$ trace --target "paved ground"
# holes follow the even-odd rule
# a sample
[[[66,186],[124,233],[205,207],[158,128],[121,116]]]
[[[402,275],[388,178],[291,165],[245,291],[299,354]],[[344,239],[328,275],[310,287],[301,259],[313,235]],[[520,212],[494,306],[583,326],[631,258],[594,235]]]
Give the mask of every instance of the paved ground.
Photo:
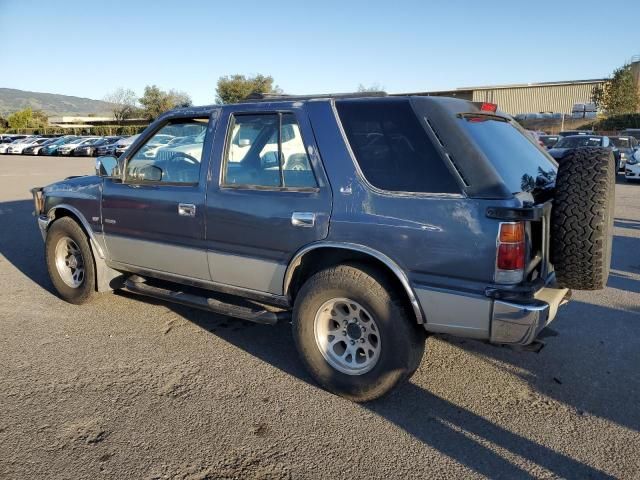
[[[87,306],[72,306],[58,299],[52,292],[43,261],[43,247],[31,211],[28,189],[73,174],[90,173],[93,165],[90,159],[0,157],[0,454],[0,478],[453,478],[470,477],[515,478],[640,478],[640,185],[618,185],[612,276],[605,292],[575,292],[574,301],[562,310],[554,326],[559,333],[540,354],[518,353],[473,342],[446,338],[429,338],[427,355],[412,381],[383,399],[367,405],[356,405],[318,389],[298,363],[288,326],[263,327],[123,294],[105,294]]]

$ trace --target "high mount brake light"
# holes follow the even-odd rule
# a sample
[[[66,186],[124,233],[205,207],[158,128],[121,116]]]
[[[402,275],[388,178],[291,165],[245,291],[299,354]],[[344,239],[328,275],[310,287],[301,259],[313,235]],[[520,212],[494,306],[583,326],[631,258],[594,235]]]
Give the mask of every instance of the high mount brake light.
[[[496,262],[495,279],[496,283],[504,283],[513,284],[521,282],[524,275],[526,250],[525,239],[525,231],[523,222],[502,222],[500,226],[497,242]]]
[[[480,107],[481,112],[482,111],[495,112],[497,111],[497,104],[483,102]]]

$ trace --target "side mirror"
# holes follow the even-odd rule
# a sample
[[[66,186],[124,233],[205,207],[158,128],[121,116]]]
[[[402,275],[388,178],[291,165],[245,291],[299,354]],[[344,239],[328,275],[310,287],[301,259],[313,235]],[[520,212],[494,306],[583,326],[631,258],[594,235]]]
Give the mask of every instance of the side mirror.
[[[270,151],[261,156],[261,166],[263,169],[276,166],[278,165],[278,156],[277,152],[273,151]]]
[[[138,179],[144,181],[157,182],[161,181],[162,177],[163,171],[162,169],[154,165],[148,165],[144,167],[139,171]]]
[[[119,173],[119,168],[118,159],[114,156],[102,156],[96,158],[95,167],[96,175],[103,177],[118,175]]]

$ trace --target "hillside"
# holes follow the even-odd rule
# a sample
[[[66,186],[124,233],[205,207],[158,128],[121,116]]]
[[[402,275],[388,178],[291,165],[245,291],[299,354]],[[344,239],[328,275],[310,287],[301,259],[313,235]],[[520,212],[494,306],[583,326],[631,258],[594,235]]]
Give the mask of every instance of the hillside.
[[[34,92],[5,88],[0,88],[0,115],[5,116],[13,112],[29,107],[35,110],[42,110],[50,115],[81,115],[94,114],[105,115],[110,114],[110,104],[103,101],[79,97],[48,93]]]

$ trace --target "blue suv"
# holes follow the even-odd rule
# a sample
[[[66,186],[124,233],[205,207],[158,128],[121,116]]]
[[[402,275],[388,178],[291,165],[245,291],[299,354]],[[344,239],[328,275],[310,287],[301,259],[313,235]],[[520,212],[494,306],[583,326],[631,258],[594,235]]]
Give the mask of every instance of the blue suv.
[[[166,113],[149,126],[120,157],[98,157],[95,175],[70,178],[32,191],[51,281],[63,299],[79,305],[99,292],[121,289],[259,323],[291,320],[296,348],[313,377],[326,389],[358,402],[377,398],[413,374],[421,362],[428,334],[444,333],[505,345],[540,347],[539,335],[570,295],[570,288],[600,290],[606,283],[610,260],[615,166],[609,150],[576,148],[559,165],[508,116],[491,104],[416,95],[378,95],[259,96],[238,104],[180,109]]]

